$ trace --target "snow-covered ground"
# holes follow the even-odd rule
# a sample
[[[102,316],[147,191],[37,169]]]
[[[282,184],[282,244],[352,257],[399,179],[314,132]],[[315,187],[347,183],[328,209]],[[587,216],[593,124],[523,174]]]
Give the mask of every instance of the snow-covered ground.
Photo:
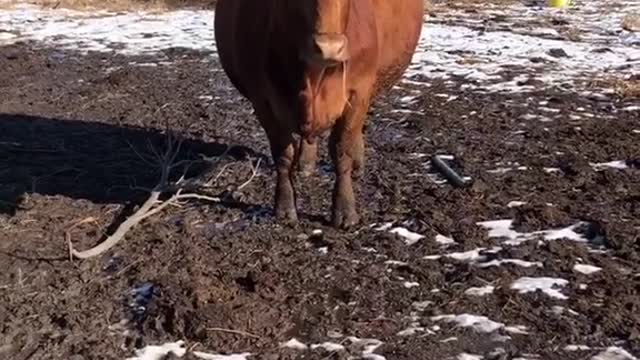
[[[477,91],[504,92],[528,91],[561,85],[567,91],[580,91],[579,82],[599,77],[626,78],[640,70],[640,35],[622,30],[623,16],[640,10],[640,0],[593,1],[578,1],[575,7],[565,10],[517,5],[501,8],[485,5],[470,11],[436,8],[435,16],[427,16],[420,44],[406,78],[419,83],[424,83],[437,78],[456,79],[449,84]],[[59,10],[41,9],[27,4],[0,11],[0,46],[19,41],[32,40],[43,45],[54,46],[70,50],[118,52],[126,55],[148,54],[174,47],[216,52],[213,31],[214,12],[185,10],[160,13],[141,12],[115,13],[104,11],[88,13],[63,9]]]

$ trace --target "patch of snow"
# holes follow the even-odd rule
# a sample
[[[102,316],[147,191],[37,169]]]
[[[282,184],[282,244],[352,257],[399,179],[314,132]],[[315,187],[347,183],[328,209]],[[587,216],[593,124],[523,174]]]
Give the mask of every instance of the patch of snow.
[[[492,92],[524,92],[536,89],[578,84],[578,80],[592,79],[613,69],[623,74],[633,74],[628,62],[640,60],[640,48],[631,44],[640,44],[636,35],[622,31],[620,25],[623,14],[640,10],[637,1],[626,1],[620,10],[607,7],[604,1],[584,2],[567,12],[557,12],[545,6],[532,7],[519,3],[496,10],[493,6],[477,7],[474,13],[451,9],[438,13],[438,17],[425,23],[418,49],[414,55],[408,78],[446,79],[461,78],[466,88]],[[565,20],[579,34],[580,40],[567,39],[566,35],[551,26],[540,25],[540,20],[553,18]],[[491,20],[496,14],[504,18],[497,23]],[[529,84],[529,77],[541,84]],[[515,76],[502,76],[506,71]],[[607,13],[606,17],[598,15]]]
[[[4,44],[11,44],[17,36],[18,35],[8,32],[0,31],[0,46]]]
[[[526,268],[533,267],[543,267],[543,264],[540,262],[531,262],[518,259],[496,259],[491,261],[477,264],[477,266],[483,268],[496,266],[500,266],[504,264],[511,264]]]
[[[408,263],[401,261],[392,260],[389,260],[385,261],[386,266],[387,265],[394,266],[404,266],[408,265]]]
[[[349,349],[360,352],[362,359],[371,360],[387,360],[384,356],[372,353],[382,345],[382,340],[361,338],[351,336],[345,339],[350,343]],[[313,344],[309,347],[295,339],[291,339],[287,343],[281,344],[281,347],[285,347],[297,350],[305,350],[309,348],[312,350],[321,349],[330,352],[338,352],[346,350],[345,345],[332,342],[325,342],[317,344]],[[343,336],[342,334],[334,332],[329,332],[328,335],[332,338],[339,338]],[[230,358],[226,360],[236,360]],[[247,360],[238,358],[238,360]],[[219,358],[223,360],[227,358]]]
[[[591,360],[639,360],[634,356],[630,354],[630,353],[623,349],[618,347],[613,346],[608,348],[604,351],[592,357]]]
[[[127,360],[162,360],[171,355],[181,358],[185,355],[187,351],[184,346],[184,341],[178,341],[173,343],[167,343],[159,346],[151,345],[136,351],[136,356],[125,359]],[[205,360],[246,360],[252,354],[248,353],[225,355],[211,354],[203,352],[195,351],[192,354],[197,358]]]
[[[412,307],[415,309],[419,311],[423,311],[433,304],[433,302],[431,301],[423,301],[419,302],[416,302],[412,303]]]
[[[526,326],[521,325],[518,325],[514,326],[507,326],[504,328],[506,332],[513,334],[525,335],[529,334],[528,329]]]
[[[376,224],[370,225],[377,231],[388,231],[393,234],[396,234],[404,239],[406,244],[410,246],[416,243],[424,237],[423,235],[413,232],[403,227],[394,227],[394,222],[389,222],[380,225]]]
[[[281,343],[281,347],[293,349],[298,350],[304,350],[309,349],[307,345],[294,338],[292,338],[292,339],[282,344]]]
[[[629,168],[625,160],[618,160],[618,161],[614,161],[601,163],[590,163],[591,166],[597,171],[602,171],[608,169],[608,168],[622,170],[627,169]]]
[[[377,231],[385,231],[393,227],[394,222],[387,222],[389,223],[385,223],[375,228],[376,224],[372,225],[375,229]]]
[[[345,348],[343,345],[331,342],[323,342],[325,343],[316,344],[312,344],[310,348],[313,350],[319,349],[320,348],[325,350],[331,352],[343,351]]]
[[[488,318],[484,316],[480,316],[468,314],[462,314],[460,315],[443,315],[431,317],[431,321],[436,321],[455,322],[458,326],[467,328],[471,328],[476,331],[482,333],[491,333],[505,327],[505,325],[501,323],[493,321]]]
[[[541,236],[544,240],[550,241],[562,239],[566,239],[578,242],[588,242],[588,240],[582,235],[574,231],[584,223],[578,223],[565,228],[559,229],[545,230],[528,233],[522,233],[517,231],[512,228],[513,224],[513,219],[504,219],[502,220],[479,222],[476,224],[487,229],[489,238],[505,238],[504,243],[508,245],[516,246]]]
[[[382,341],[375,339],[370,339],[354,337],[348,337],[347,339],[351,342],[353,346],[359,348],[361,352],[361,357],[366,360],[386,360],[386,358],[373,352],[383,344]]]
[[[479,355],[475,355],[466,353],[460,353],[456,358],[456,360],[480,360],[484,359],[484,357]]]
[[[214,12],[203,10],[184,10],[155,13],[141,11],[137,12],[115,13],[106,11],[86,12],[67,10],[44,9],[36,6],[22,5],[21,7],[0,11],[0,28],[9,28],[19,33],[12,41],[32,40],[61,49],[76,50],[83,52],[93,51],[106,52],[114,51],[126,55],[138,55],[156,53],[162,50],[177,47],[215,52],[215,42],[213,30]]]
[[[405,288],[409,288],[418,287],[420,286],[420,284],[416,282],[412,282],[406,281],[408,282],[404,282],[403,285]]]
[[[591,347],[590,347],[586,345],[568,345],[563,348],[565,352],[566,351],[570,352],[577,351],[586,351],[591,350]]]
[[[561,111],[560,109],[552,108],[541,106],[537,109],[545,112],[556,113],[560,113]]]
[[[145,347],[141,349],[136,350],[136,356],[125,359],[127,360],[161,360],[168,356],[168,355],[172,354],[178,357],[182,357],[186,354],[186,350],[184,347],[184,341],[179,341],[171,343],[166,343],[162,345],[150,345]]]
[[[507,167],[501,167],[499,168],[494,169],[490,170],[487,170],[488,173],[495,174],[504,174],[509,172],[513,170],[513,168]]]
[[[420,153],[413,153],[409,154],[409,157],[413,159],[421,159],[429,156],[428,154]]]
[[[403,103],[410,104],[416,101],[418,97],[416,96],[405,96],[399,99],[399,101]]]
[[[602,270],[602,268],[596,266],[583,264],[575,264],[573,268],[574,271],[584,274],[589,275],[598,272]]]
[[[451,245],[456,243],[455,240],[449,237],[439,234],[437,234],[435,238],[436,243],[443,245]]]
[[[472,287],[467,289],[464,293],[471,296],[484,296],[493,293],[495,289],[495,286],[487,285],[488,286],[480,287]]]
[[[537,278],[529,277],[522,277],[514,282],[511,286],[511,289],[517,290],[521,293],[525,293],[534,292],[538,290],[553,298],[564,300],[568,298],[568,297],[560,292],[556,287],[563,287],[569,284],[567,280],[558,278],[542,277]]]
[[[423,235],[413,232],[405,228],[401,227],[397,227],[392,229],[388,232],[395,234],[396,234],[404,238],[407,245],[412,245],[416,243],[424,237]]]
[[[508,203],[507,206],[509,208],[519,207],[524,205],[528,203],[521,201],[512,201]]]
[[[441,343],[447,343],[451,342],[458,341],[458,338],[456,337],[451,337],[438,341]]]
[[[620,76],[632,73],[633,66],[628,66],[640,59],[637,36],[619,31],[621,17],[624,12],[638,11],[638,6],[628,1],[621,11],[606,7],[607,17],[599,16],[603,12],[590,5],[561,15],[580,31],[581,41],[564,40],[556,29],[538,25],[532,31],[530,22],[550,16],[544,9],[514,5],[504,9],[509,20],[500,26],[478,29],[479,25],[497,12],[490,8],[479,11],[474,15],[452,9],[435,21],[425,22],[419,44],[403,82],[428,87],[432,79],[444,79],[463,78],[467,88],[491,92],[520,92],[561,85],[574,85],[576,80],[591,79],[605,73],[614,71]],[[0,12],[0,28],[12,30],[0,33],[0,44],[30,40],[59,48],[86,51],[113,51],[128,55],[149,54],[176,47],[198,50],[215,51],[214,12],[206,10],[185,10],[156,13],[142,11],[123,13],[100,11],[90,13],[63,9],[45,9],[35,6],[22,4]],[[403,104],[415,101],[412,96],[401,98]],[[529,84],[530,79],[540,82],[541,86]],[[562,49],[561,59],[553,55]],[[512,76],[503,76],[505,72],[516,73]],[[600,51],[604,45],[608,51]]]
[[[487,259],[484,253],[494,254],[499,252],[503,249],[500,247],[494,247],[489,249],[487,248],[479,248],[467,251],[461,252],[455,252],[442,255],[428,255],[423,257],[423,259],[428,260],[437,260],[444,257],[463,262],[475,263],[479,263]]]
[[[401,337],[412,336],[420,332],[424,332],[426,329],[423,327],[418,324],[420,323],[414,322],[408,328],[397,333],[396,335]]]
[[[507,335],[503,335],[498,333],[494,333],[490,338],[491,341],[494,342],[506,342],[511,340],[512,339],[511,337]]]
[[[574,315],[575,316],[580,314],[571,309],[568,309],[564,307],[560,306],[553,306],[552,308],[552,312],[556,315],[560,315],[564,314],[565,311],[569,313],[570,315]]]
[[[248,360],[247,358],[252,355],[250,353],[246,353],[226,355],[210,354],[202,352],[194,351],[193,354],[196,357],[205,360]]]
[[[471,262],[476,261],[480,261],[486,258],[486,257],[480,253],[486,249],[484,248],[479,248],[464,252],[457,252],[448,254],[445,256],[455,260]]]

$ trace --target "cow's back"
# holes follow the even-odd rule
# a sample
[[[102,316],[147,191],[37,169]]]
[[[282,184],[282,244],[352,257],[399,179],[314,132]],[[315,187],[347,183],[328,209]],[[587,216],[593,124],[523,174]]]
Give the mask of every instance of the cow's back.
[[[394,1],[384,0],[371,0],[375,8],[379,47],[378,52],[378,73],[377,92],[388,90],[395,83],[399,80],[409,65],[411,61],[420,36],[423,25],[424,7],[424,0],[398,0]]]

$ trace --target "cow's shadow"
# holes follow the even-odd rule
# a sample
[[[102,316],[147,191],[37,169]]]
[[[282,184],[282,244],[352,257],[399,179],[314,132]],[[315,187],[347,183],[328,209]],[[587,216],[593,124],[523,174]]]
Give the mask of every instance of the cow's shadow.
[[[141,190],[152,188],[159,181],[160,167],[153,163],[154,151],[164,153],[169,142],[166,132],[160,130],[112,125],[88,121],[55,119],[16,114],[0,114],[0,213],[13,214],[20,206],[25,194],[60,195],[75,199],[84,199],[96,203],[115,203],[126,204],[139,201],[148,196],[148,192]],[[191,163],[190,174],[194,176],[199,172],[212,171],[210,163],[190,161],[203,157],[217,157],[224,154],[227,161],[244,161],[247,157],[265,158],[265,154],[257,153],[246,147],[220,143],[209,143],[193,140],[182,140],[179,151],[173,163]]]

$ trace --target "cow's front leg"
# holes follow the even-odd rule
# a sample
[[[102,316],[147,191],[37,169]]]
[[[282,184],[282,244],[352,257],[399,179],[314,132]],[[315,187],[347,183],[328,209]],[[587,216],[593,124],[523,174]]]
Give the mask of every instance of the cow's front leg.
[[[277,143],[272,146],[272,151],[275,164],[276,162],[277,179],[275,195],[275,214],[278,219],[294,223],[298,221],[296,206],[296,198],[293,175],[295,151],[293,137],[291,140]]]
[[[301,137],[298,149],[299,153],[298,160],[298,169],[303,177],[307,177],[313,174],[315,170],[317,162],[318,154],[318,145],[317,138],[310,140]]]
[[[287,129],[278,122],[268,106],[258,102],[259,106],[255,106],[258,118],[267,135],[270,145],[272,156],[277,172],[274,203],[275,214],[277,219],[293,223],[298,221],[296,206],[296,198],[293,175],[295,155],[295,142],[293,136],[293,132]]]
[[[367,109],[366,104],[360,104],[358,108],[354,108],[343,118],[338,120],[331,135],[330,144],[330,150],[336,173],[336,178],[333,192],[332,223],[334,227],[343,228],[348,228],[357,224],[360,218],[356,209],[356,201],[353,186],[353,177],[362,171],[364,159],[364,147],[363,126]]]

